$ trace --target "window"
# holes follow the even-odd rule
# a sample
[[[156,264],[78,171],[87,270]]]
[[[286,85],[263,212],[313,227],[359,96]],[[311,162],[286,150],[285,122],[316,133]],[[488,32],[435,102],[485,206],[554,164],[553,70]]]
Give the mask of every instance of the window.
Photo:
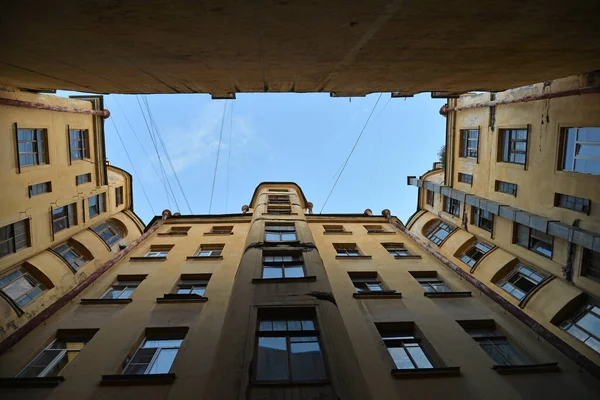
[[[370,234],[379,233],[386,233],[387,231],[383,229],[382,225],[364,225],[364,228],[368,231],[366,232]]]
[[[0,227],[0,258],[16,252],[24,248],[30,247],[29,219],[25,219],[3,227]]]
[[[53,252],[60,257],[75,271],[84,265],[89,261],[88,257],[78,250],[76,245],[74,241],[70,240],[66,242],[52,248]]]
[[[31,197],[45,193],[53,192],[52,191],[52,189],[51,182],[46,182],[42,183],[36,184],[29,186],[29,197]]]
[[[80,159],[89,158],[88,139],[88,130],[81,130],[77,129],[75,130],[69,129],[69,142],[70,154],[71,160],[76,160]]]
[[[411,253],[405,248],[403,243],[382,243],[382,245],[389,253],[391,255],[396,258],[400,258],[404,257],[413,256],[413,254]]]
[[[539,273],[528,267],[518,263],[517,265],[498,285],[514,297],[520,300],[522,300],[540,284],[546,279],[546,276]]]
[[[515,184],[497,180],[495,182],[495,191],[505,193],[511,195],[516,196],[517,192],[517,185]]]
[[[349,275],[355,288],[357,293],[374,292],[380,292],[384,290],[381,282],[380,282],[376,272],[349,272]]]
[[[500,129],[499,132],[498,161],[511,163],[522,164],[524,165],[526,162],[528,131],[527,129]]]
[[[301,253],[277,253],[265,252],[263,259],[263,270],[262,277],[263,279],[284,278],[299,278],[305,276]]]
[[[268,195],[268,203],[271,204],[290,204],[290,199],[289,195]]]
[[[600,308],[593,303],[589,303],[573,315],[575,316],[566,320],[559,327],[564,330],[600,354]]]
[[[125,234],[122,228],[116,223],[110,220],[91,228],[109,247],[111,247],[120,240],[124,238]]]
[[[461,142],[460,157],[474,158],[478,158],[478,142],[479,130],[472,129],[474,130],[461,130]]]
[[[151,249],[146,253],[144,257],[166,257],[171,248],[172,249],[173,245],[153,245],[149,248]]]
[[[123,204],[123,186],[122,186],[115,188],[115,203],[116,207],[118,207]]]
[[[267,213],[272,214],[291,214],[292,210],[290,205],[280,205],[282,204],[272,205],[270,203],[267,207]]]
[[[204,296],[206,288],[210,279],[210,274],[202,274],[200,275],[182,275],[180,280],[177,284],[175,293],[181,295],[193,295]]]
[[[323,225],[324,231],[326,233],[343,233],[347,232],[342,225]]]
[[[223,234],[225,235],[232,234],[233,226],[213,226],[210,232],[212,234]]]
[[[334,247],[337,253],[338,258],[339,257],[357,257],[362,255],[356,245],[357,244],[333,244]]]
[[[0,291],[1,291],[18,305],[22,307],[26,305],[32,301],[46,290],[46,286],[39,282],[22,266],[21,266],[16,269],[1,277],[0,278]]]
[[[187,236],[188,231],[192,228],[188,226],[174,226],[169,229],[169,231],[165,232],[158,233],[158,235],[172,235],[176,236],[181,235]]]
[[[590,211],[590,200],[574,196],[557,193],[555,193],[555,199],[554,206],[572,210],[584,213],[589,215]]]
[[[584,248],[582,258],[582,275],[600,280],[600,253]]]
[[[268,189],[269,192],[289,192],[289,190],[288,189],[278,188],[274,188],[272,189]]]
[[[532,228],[516,223],[515,224],[515,234],[514,243],[539,254],[552,259],[553,251],[553,237],[550,235]]]
[[[473,184],[473,176],[469,174],[462,173],[458,173],[458,181],[464,183],[471,185]]]
[[[141,279],[137,276],[133,277],[119,276],[115,282],[105,294],[100,298],[105,299],[128,299],[132,294],[137,287],[141,284],[143,279]]]
[[[88,206],[90,219],[104,212],[105,211],[104,204],[105,198],[105,194],[103,193],[88,198]]]
[[[321,351],[318,331],[314,315],[314,310],[310,311],[306,309],[283,309],[272,313],[260,311],[271,311],[263,309],[259,310],[259,316],[257,336],[256,365],[256,372],[255,379],[259,382],[292,382],[297,383],[322,381],[326,379],[325,368]]]
[[[48,164],[47,147],[47,129],[18,129],[17,135],[18,137],[18,152],[19,166],[23,167],[35,165]]]
[[[460,211],[461,203],[459,200],[453,199],[445,195],[444,200],[444,211],[445,211],[457,217],[460,217]]]
[[[221,257],[224,246],[223,244],[203,244],[205,245],[201,245],[200,249],[197,254],[198,257]]]
[[[486,210],[476,207],[472,206],[472,224],[491,233],[493,231],[494,219],[494,214]]]
[[[437,220],[429,225],[429,227],[426,231],[425,236],[436,245],[440,246],[442,243],[456,228],[449,225],[445,223],[440,220]]]
[[[76,175],[76,185],[81,185],[86,183],[91,182],[91,174],[90,173],[86,174]]]
[[[71,227],[77,224],[76,211],[77,211],[76,204],[77,203],[73,203],[62,207],[54,208],[52,211],[52,216],[53,230],[55,234],[63,230]]]
[[[145,338],[143,342],[129,362],[123,372],[124,375],[138,375],[165,374],[169,372],[186,334],[172,334],[148,334]]]
[[[401,370],[408,369],[415,369],[434,368],[433,364],[425,352],[421,343],[421,339],[415,335],[414,325],[408,326],[408,324],[394,323],[377,323],[376,326],[391,357],[392,358],[396,368]]]
[[[459,323],[465,330],[491,358],[495,361],[497,365],[528,365],[534,363],[532,359],[520,349],[510,343],[506,337],[497,331],[494,321],[461,321]]]
[[[426,189],[427,197],[427,204],[428,204],[433,207],[434,205],[434,192],[430,190]]]
[[[296,241],[297,239],[296,233],[294,225],[265,225],[265,241]]]
[[[558,168],[563,170],[568,171],[592,174],[596,175],[600,174],[600,127],[580,127],[578,128],[571,128],[563,129],[561,136],[561,162]]]
[[[470,267],[474,267],[481,258],[486,254],[493,249],[493,247],[482,242],[476,241],[473,246],[469,248],[461,255],[460,259]]]
[[[86,332],[90,330],[86,330],[82,332],[73,331],[72,335],[67,332],[61,330],[56,339],[42,350],[17,376],[25,378],[46,377],[52,377],[59,376],[67,365],[73,360],[91,339],[95,332]]]
[[[422,285],[426,292],[431,293],[447,293],[454,291],[448,287],[445,282],[438,277],[436,271],[418,271],[416,272],[411,272],[411,275]]]

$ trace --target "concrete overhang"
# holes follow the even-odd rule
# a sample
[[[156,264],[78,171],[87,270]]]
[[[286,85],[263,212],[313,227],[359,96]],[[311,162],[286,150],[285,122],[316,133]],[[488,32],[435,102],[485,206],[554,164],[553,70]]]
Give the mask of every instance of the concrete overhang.
[[[600,2],[531,1],[513,0],[490,2],[467,0],[456,2],[433,0],[348,0],[234,2],[228,0],[192,2],[141,0],[98,2],[87,0],[67,0],[60,3],[22,0],[3,4],[0,28],[2,40],[2,59],[0,63],[0,85],[38,90],[63,89],[102,93],[209,93],[215,98],[233,98],[236,92],[328,92],[338,96],[359,96],[374,92],[394,92],[398,96],[409,96],[426,90],[451,96],[470,90],[496,91],[595,70],[600,67],[600,30],[598,26]]]

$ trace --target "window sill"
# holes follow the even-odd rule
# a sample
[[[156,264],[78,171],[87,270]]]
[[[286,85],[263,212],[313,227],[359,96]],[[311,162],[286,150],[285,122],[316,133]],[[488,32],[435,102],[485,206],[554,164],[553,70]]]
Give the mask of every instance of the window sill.
[[[80,304],[90,305],[121,304],[127,304],[132,302],[132,298],[127,298],[125,299],[82,299],[80,300]]]
[[[307,282],[316,282],[316,276],[304,276],[306,277],[288,278],[256,278],[252,279],[252,284],[259,284],[280,283],[284,283]]]
[[[318,381],[292,382],[255,382],[248,384],[252,387],[288,387],[309,386],[324,386],[331,385],[331,382],[328,380],[320,380]]]
[[[535,373],[558,372],[560,371],[557,361],[553,363],[536,364],[526,365],[494,365],[492,368],[498,373],[504,375],[520,374]]]
[[[165,385],[174,383],[176,376],[174,373],[167,373],[165,374],[132,375],[103,375],[100,385],[105,386],[125,386],[148,385]]]
[[[470,292],[424,292],[424,296],[426,297],[433,298],[457,298],[472,297],[472,293]]]
[[[496,161],[496,163],[498,166],[511,168],[523,170],[526,169],[526,164],[515,163],[511,162],[501,161]]]
[[[187,256],[186,260],[191,261],[195,261],[218,260],[222,260],[223,258],[223,256]]]
[[[420,255],[410,255],[406,256],[394,256],[394,258],[398,260],[405,259],[420,259],[423,257]]]
[[[383,232],[367,232],[368,235],[395,235],[396,233],[397,232],[389,231],[385,231]]]
[[[323,235],[351,235],[354,233],[350,231],[338,232],[329,232],[325,231],[324,230]]]
[[[391,291],[377,291],[369,292],[353,293],[353,297],[357,299],[400,299],[402,296],[402,294],[395,291]]]
[[[55,387],[65,380],[63,376],[58,376],[54,377],[20,377],[4,378],[0,378],[0,388],[36,388]]]
[[[368,255],[354,256],[338,256],[340,255],[336,256],[336,259],[345,260],[349,259],[360,260],[368,260],[372,259],[372,256]]]
[[[424,378],[452,377],[460,376],[460,367],[441,367],[439,368],[433,368],[411,369],[392,369],[391,373],[394,378],[399,379]]]
[[[300,243],[300,241],[299,240],[277,241],[269,241],[265,240],[264,243],[267,246],[276,246],[281,244],[290,245],[296,245]]]
[[[294,215],[298,215],[298,213],[273,213],[263,212],[262,215],[280,216]]]
[[[164,294],[162,298],[157,298],[156,300],[158,304],[167,303],[203,303],[208,301],[208,298],[203,296],[192,294],[176,294],[170,293],[172,294]]]
[[[131,261],[136,262],[160,262],[168,260],[166,256],[163,257],[130,257],[129,259],[130,263]]]
[[[165,232],[161,233],[158,233],[157,236],[188,236],[188,233],[176,233]]]
[[[221,233],[207,232],[202,235],[207,236],[224,236],[233,235],[233,232]]]

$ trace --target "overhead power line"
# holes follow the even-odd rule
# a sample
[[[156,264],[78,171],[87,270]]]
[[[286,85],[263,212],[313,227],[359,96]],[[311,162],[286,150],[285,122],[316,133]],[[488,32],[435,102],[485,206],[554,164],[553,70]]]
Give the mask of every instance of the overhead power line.
[[[229,139],[228,143],[229,143],[228,153],[227,166],[226,189],[225,214],[226,212],[227,214],[228,206],[229,185],[230,167],[231,151],[232,145],[231,138],[232,140],[233,120],[233,108],[234,104],[235,103],[231,102],[230,107],[230,124]]]
[[[123,141],[119,131],[114,121],[114,117],[110,118],[111,122],[112,122],[116,132],[123,147],[127,157],[129,161],[136,176],[138,176],[138,180],[139,182],[145,197],[154,215],[156,215],[156,213],[151,203],[143,184],[140,178],[141,175],[138,174],[136,169],[130,156],[126,146],[125,145]]]
[[[344,171],[346,166],[359,142],[370,120],[381,98],[383,93],[380,94],[363,127],[354,144],[343,165],[340,172],[325,201],[320,211],[321,214],[326,205],[338,182]]]
[[[145,95],[144,100],[148,113],[150,121],[153,126],[158,137],[163,150],[166,156],[174,176],[175,176],[176,181],[188,208],[190,214],[194,214],[193,213],[178,176],[166,147],[164,141],[152,114],[147,97]]]
[[[211,192],[208,215],[209,214],[211,213],[213,198],[216,179],[218,163],[219,159],[221,144],[224,124],[225,118],[226,108],[227,102],[225,102],[223,112],[221,125],[219,139],[216,159],[213,178],[213,179]]]

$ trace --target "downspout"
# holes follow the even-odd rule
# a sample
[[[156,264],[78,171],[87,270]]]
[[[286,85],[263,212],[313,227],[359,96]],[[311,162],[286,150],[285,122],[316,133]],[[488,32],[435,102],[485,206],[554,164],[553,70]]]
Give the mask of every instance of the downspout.
[[[464,271],[458,266],[426,244],[414,234],[405,228],[401,221],[396,217],[391,216],[390,210],[382,210],[382,215],[388,219],[389,223],[413,240],[416,244],[422,248],[475,287],[490,298],[515,317],[526,325],[589,373],[596,378],[600,380],[600,367],[583,355],[536,321],[524,312],[470,274]]]
[[[123,249],[116,253],[114,257],[106,262],[83,281],[52,304],[23,325],[23,326],[0,343],[0,356],[17,343],[36,328],[47,320],[94,282],[98,278],[121,260],[136,247],[163,225],[167,219],[171,216],[170,210],[164,210],[161,219],[156,222],[152,227],[139,237],[130,243]]]
[[[4,98],[0,98],[0,105],[19,107],[29,108],[59,112],[63,112],[79,114],[85,114],[97,116],[100,116],[106,119],[110,116],[110,111],[105,109],[101,110],[93,110],[77,108],[73,108],[64,106],[51,105],[43,103],[37,102],[33,102],[11,99]]]
[[[456,111],[460,111],[468,109],[482,108],[508,104],[528,102],[542,100],[580,95],[600,93],[600,86],[590,86],[582,88],[538,94],[525,96],[517,98],[498,100],[492,100],[461,106],[448,107],[447,105],[442,106],[439,112],[443,115],[447,115],[449,112]]]

